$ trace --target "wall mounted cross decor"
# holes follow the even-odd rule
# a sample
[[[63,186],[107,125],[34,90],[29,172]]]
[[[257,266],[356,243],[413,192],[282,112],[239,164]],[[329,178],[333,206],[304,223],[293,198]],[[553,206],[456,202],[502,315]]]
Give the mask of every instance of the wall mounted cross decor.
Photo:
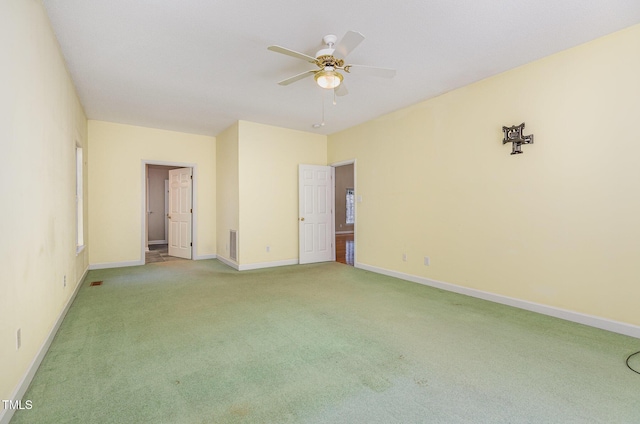
[[[503,144],[511,142],[512,144],[512,151],[511,155],[523,153],[522,148],[522,144],[533,144],[533,135],[523,135],[525,123],[516,126],[506,127],[504,126],[502,127],[504,135]]]

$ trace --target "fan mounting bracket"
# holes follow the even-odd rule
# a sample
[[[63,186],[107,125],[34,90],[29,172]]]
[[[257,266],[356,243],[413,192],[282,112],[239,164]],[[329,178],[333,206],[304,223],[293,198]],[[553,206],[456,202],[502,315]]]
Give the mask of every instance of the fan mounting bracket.
[[[337,36],[332,34],[330,34],[323,37],[323,43],[330,47],[331,48],[334,46],[337,41]]]

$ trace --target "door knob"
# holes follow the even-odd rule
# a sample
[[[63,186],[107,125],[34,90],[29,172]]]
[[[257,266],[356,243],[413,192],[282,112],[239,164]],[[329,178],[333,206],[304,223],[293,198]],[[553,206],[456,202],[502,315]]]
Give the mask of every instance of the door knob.
[[[299,221],[303,221],[306,219],[303,217],[299,219],[301,220]]]

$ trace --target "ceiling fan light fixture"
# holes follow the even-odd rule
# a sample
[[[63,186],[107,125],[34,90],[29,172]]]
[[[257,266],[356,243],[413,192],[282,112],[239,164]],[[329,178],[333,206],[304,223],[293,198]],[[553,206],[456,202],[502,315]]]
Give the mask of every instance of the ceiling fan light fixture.
[[[339,86],[343,80],[343,76],[339,73],[334,70],[323,70],[316,73],[314,78],[319,86],[326,89],[333,89]]]

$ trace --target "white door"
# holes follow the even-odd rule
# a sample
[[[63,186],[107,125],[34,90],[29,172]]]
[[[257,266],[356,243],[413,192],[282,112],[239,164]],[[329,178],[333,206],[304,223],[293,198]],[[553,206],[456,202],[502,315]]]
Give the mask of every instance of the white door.
[[[301,264],[330,261],[334,260],[334,251],[333,247],[334,231],[333,204],[334,200],[333,185],[334,168],[329,166],[305,165],[300,164],[299,169],[299,263]]]
[[[192,238],[192,168],[181,168],[169,171],[169,209],[168,220],[169,218],[168,251],[169,255],[187,259],[191,259],[192,255],[192,250],[191,246]]]

